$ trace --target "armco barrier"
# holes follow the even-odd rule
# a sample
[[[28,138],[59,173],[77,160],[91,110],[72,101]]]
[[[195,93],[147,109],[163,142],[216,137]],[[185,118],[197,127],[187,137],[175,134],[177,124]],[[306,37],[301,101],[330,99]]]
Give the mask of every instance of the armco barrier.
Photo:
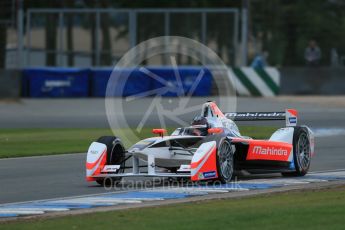
[[[24,96],[39,98],[48,97],[85,97],[89,96],[89,86],[90,88],[89,80],[90,70],[86,69],[68,68],[31,68],[23,70],[23,92]]]
[[[275,68],[270,67],[264,68],[260,68],[243,67],[239,68],[229,68],[229,71],[233,78],[235,82],[238,95],[245,96],[274,96],[278,94],[280,89],[280,75],[279,71]]]

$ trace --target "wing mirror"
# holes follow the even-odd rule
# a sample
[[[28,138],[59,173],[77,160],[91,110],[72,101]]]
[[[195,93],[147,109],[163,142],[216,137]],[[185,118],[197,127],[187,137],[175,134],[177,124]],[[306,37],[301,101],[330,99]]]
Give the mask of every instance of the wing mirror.
[[[209,130],[208,128],[208,133],[211,134],[218,134],[223,132],[223,129],[221,128],[210,128]]]
[[[165,129],[152,129],[152,133],[154,134],[158,134],[159,136],[163,137],[166,132],[167,134],[167,130]]]

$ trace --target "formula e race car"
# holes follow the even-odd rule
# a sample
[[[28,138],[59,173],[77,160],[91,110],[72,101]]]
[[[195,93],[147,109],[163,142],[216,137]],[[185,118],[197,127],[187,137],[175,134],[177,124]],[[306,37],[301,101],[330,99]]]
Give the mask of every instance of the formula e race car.
[[[244,170],[250,173],[269,173],[278,172],[285,176],[304,176],[308,171],[314,150],[314,137],[312,131],[307,126],[297,126],[297,111],[289,108],[284,112],[259,112],[223,113],[213,101],[203,104],[201,114],[193,120],[191,126],[178,128],[170,135],[166,135],[166,129],[155,129],[151,131],[159,136],[145,139],[135,144],[126,151],[120,139],[114,136],[107,136],[101,137],[90,145],[87,155],[86,166],[86,181],[95,181],[102,185],[107,180],[113,183],[120,181],[122,177],[166,177],[179,178],[187,177],[193,181],[212,180],[217,180],[225,183],[229,182],[237,171]],[[268,140],[256,140],[246,136],[242,136],[234,121],[239,121],[280,120],[286,120],[286,127],[276,130]],[[131,161],[131,166],[126,162]]]

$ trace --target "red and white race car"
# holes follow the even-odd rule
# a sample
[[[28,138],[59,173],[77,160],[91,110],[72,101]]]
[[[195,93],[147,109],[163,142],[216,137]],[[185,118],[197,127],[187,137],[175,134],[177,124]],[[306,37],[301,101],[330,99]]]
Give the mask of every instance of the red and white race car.
[[[86,177],[88,181],[95,181],[101,184],[118,182],[123,177],[136,177],[140,176],[151,177],[187,177],[193,181],[210,180],[218,180],[224,183],[230,182],[236,171],[245,170],[250,173],[266,173],[279,172],[286,176],[304,176],[308,171],[314,150],[314,137],[312,131],[307,126],[297,126],[297,111],[289,108],[284,112],[257,112],[223,113],[214,102],[207,102],[202,107],[201,114],[195,118],[189,127],[178,128],[170,135],[166,135],[166,129],[153,129],[153,133],[160,136],[145,139],[135,144],[126,151],[120,139],[114,136],[107,136],[101,137],[90,145],[87,155],[86,166]],[[251,120],[286,120],[286,127],[276,130],[268,140],[256,140],[246,136],[242,136],[234,120],[244,121]]]

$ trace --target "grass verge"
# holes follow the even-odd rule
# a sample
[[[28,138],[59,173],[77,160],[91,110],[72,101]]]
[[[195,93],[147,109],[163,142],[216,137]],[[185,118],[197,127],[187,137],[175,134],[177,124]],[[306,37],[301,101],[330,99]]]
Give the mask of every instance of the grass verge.
[[[336,188],[317,190],[290,192],[246,198],[238,199],[216,200],[156,207],[88,214],[76,216],[61,217],[52,219],[45,219],[14,222],[0,225],[7,229],[124,229],[129,230],[164,229],[168,230],[185,229],[196,229],[200,230],[207,229],[278,229],[282,230],[299,229],[344,229],[345,186]]]
[[[86,152],[90,143],[98,138],[98,137],[108,135],[113,135],[110,129],[0,129],[0,158],[46,155],[69,153]],[[267,138],[277,128],[271,127],[259,127],[245,126],[241,128],[242,134],[256,138]],[[140,134],[141,139],[152,136],[151,132],[151,128],[144,128]],[[132,143],[125,143],[126,147],[129,147]],[[170,128],[168,131],[174,130]]]

